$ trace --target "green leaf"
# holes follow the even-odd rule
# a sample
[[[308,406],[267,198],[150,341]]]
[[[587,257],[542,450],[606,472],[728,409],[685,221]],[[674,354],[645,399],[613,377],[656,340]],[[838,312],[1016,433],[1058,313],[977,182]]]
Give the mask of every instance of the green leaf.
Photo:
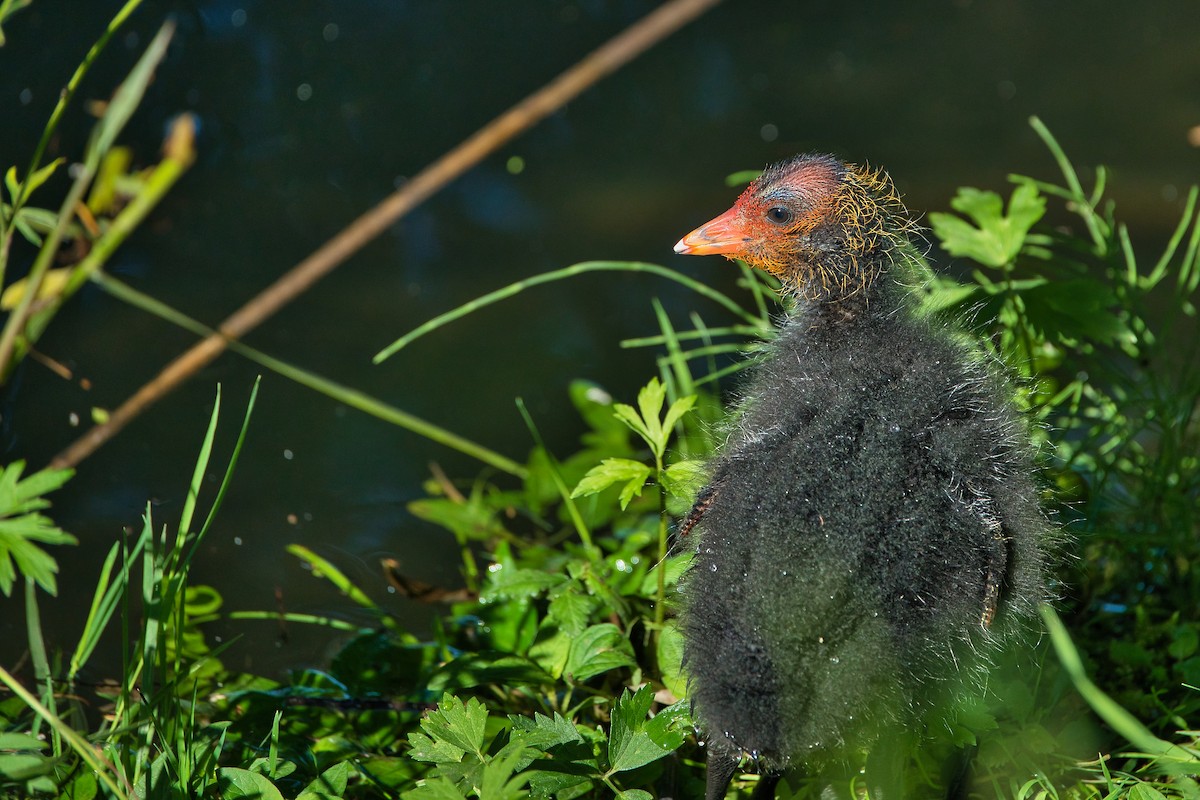
[[[269,779],[258,773],[243,769],[230,767],[224,767],[217,770],[217,786],[223,800],[284,800],[283,795]]]
[[[352,768],[349,761],[339,761],[325,770],[316,778],[297,796],[295,800],[326,800],[333,797],[339,797],[345,794]]]
[[[453,695],[445,693],[436,710],[420,721],[421,728],[435,741],[449,744],[465,752],[481,754],[488,713],[484,705],[476,698],[470,698],[466,704]]]
[[[620,493],[620,502],[622,509],[626,508],[631,500],[640,494],[652,471],[649,466],[633,460],[622,458],[607,458],[598,465],[589,470],[572,492],[572,498],[576,497],[596,494],[615,484],[623,484]]]
[[[594,676],[613,669],[635,666],[632,647],[629,641],[616,626],[609,622],[589,627],[572,641],[565,672],[574,676],[575,680],[582,681]]]
[[[489,582],[482,590],[480,600],[485,603],[531,598],[539,595],[547,590],[560,585],[568,579],[564,576],[533,569],[520,569],[509,566],[504,566],[489,573]]]
[[[0,751],[20,751],[24,750],[39,751],[49,748],[49,743],[29,734],[13,732],[0,733]]]
[[[632,695],[625,689],[614,705],[608,746],[609,774],[638,768],[665,756],[682,744],[683,736],[679,733],[677,742],[674,736],[668,737],[664,729],[666,724],[658,726],[660,737],[669,743],[674,742],[673,746],[668,747],[654,741],[646,730],[647,716],[655,696],[649,685],[645,685]]]
[[[466,751],[450,743],[440,740],[435,740],[424,734],[416,732],[410,732],[407,737],[410,747],[408,754],[414,760],[439,763],[447,762],[455,763],[461,760]]]
[[[56,594],[57,562],[48,553],[33,543],[38,542],[54,545],[75,544],[77,540],[55,526],[51,520],[35,512],[48,506],[49,502],[41,495],[59,488],[73,475],[73,470],[42,470],[21,481],[24,462],[19,461],[0,469],[0,590],[9,597],[18,573],[28,576],[51,595]]]
[[[444,777],[437,777],[432,779],[428,779],[421,785],[402,794],[403,800],[466,800],[466,797],[453,782]]]
[[[931,225],[943,248],[952,255],[969,257],[985,265],[998,268],[1013,262],[1024,244],[1028,231],[1045,213],[1045,199],[1039,195],[1037,187],[1031,183],[1023,183],[1014,190],[1009,202],[1008,213],[1004,215],[1003,202],[998,194],[969,187],[960,188],[950,206],[970,218],[974,225],[958,217],[944,213],[931,213],[929,217]]]
[[[1111,287],[1098,281],[1083,278],[1072,280],[1050,281],[1021,292],[1029,323],[1048,339],[1086,339],[1103,344],[1136,343],[1136,337],[1124,320],[1114,312],[1120,302]]]
[[[666,414],[662,426],[665,431],[669,432],[682,417],[685,414],[693,409],[697,401],[697,395],[688,395],[677,400],[671,405]]]
[[[705,462],[698,460],[682,460],[669,465],[664,471],[663,480],[664,485],[668,491],[673,496],[690,500],[694,498],[706,480],[708,473]]]
[[[659,632],[657,640],[657,656],[656,661],[660,670],[660,679],[665,687],[676,697],[682,699],[687,697],[688,680],[682,666],[683,644],[683,637],[677,625],[669,624]]]
[[[498,684],[507,686],[530,685],[546,685],[553,682],[549,674],[535,663],[521,656],[493,651],[486,651],[477,653],[465,653],[447,662],[438,669],[430,679],[426,687],[430,691],[468,688],[489,684]]]
[[[520,762],[524,759],[526,750],[523,746],[510,746],[488,761],[484,769],[478,795],[481,800],[517,800],[528,795],[522,788],[529,782],[530,776],[526,774],[513,775]]]
[[[444,498],[427,498],[410,502],[407,506],[408,511],[418,518],[440,526],[452,532],[460,542],[473,541],[486,541],[504,533],[504,527],[496,520],[496,511],[477,498],[473,497],[466,502]]]
[[[547,613],[547,619],[556,624],[560,630],[572,635],[578,634],[586,628],[592,613],[602,604],[594,597],[574,588],[569,588],[560,593],[551,600]]]
[[[509,718],[513,726],[513,736],[525,745],[543,750],[566,744],[579,743],[584,741],[574,724],[556,711],[552,718],[535,712],[533,719],[510,714]]]
[[[1139,782],[1130,787],[1127,797],[1130,800],[1166,800],[1164,795],[1148,783]]]
[[[622,791],[614,797],[618,800],[653,800],[653,795],[646,790],[638,789],[629,789]]]
[[[664,429],[659,417],[666,397],[666,387],[655,376],[639,391],[637,400],[640,414],[648,434],[647,441],[655,452],[660,455],[665,449],[665,440]]]

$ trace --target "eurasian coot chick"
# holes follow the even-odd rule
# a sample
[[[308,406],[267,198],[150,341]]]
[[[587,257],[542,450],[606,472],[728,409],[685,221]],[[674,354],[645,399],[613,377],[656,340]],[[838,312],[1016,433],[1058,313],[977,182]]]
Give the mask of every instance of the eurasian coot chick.
[[[1011,405],[1012,389],[961,336],[917,312],[918,255],[907,237],[915,226],[887,175],[819,155],[805,155],[771,166],[742,194],[730,210],[684,237],[674,248],[682,254],[721,254],[775,274],[796,305],[747,387],[727,439],[711,467],[711,479],[682,528],[696,555],[685,582],[682,628],[694,710],[709,745],[708,799],[720,800],[742,755],[753,756],[768,777],[790,767],[829,763],[877,741],[887,725],[917,728],[961,687],[977,684],[998,646],[1032,619],[1046,592],[1044,548],[1051,531],[1039,508],[1026,423]],[[761,788],[773,794],[774,781],[766,777]]]

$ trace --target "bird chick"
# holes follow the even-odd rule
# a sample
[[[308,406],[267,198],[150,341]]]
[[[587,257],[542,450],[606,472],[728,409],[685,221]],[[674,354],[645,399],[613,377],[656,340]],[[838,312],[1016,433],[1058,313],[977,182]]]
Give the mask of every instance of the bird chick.
[[[720,800],[742,755],[752,756],[768,776],[793,767],[838,760],[878,739],[882,725],[917,726],[961,686],[979,682],[994,651],[1033,617],[1046,592],[1045,547],[1052,533],[1039,508],[1026,425],[1011,403],[1012,388],[952,331],[918,315],[913,284],[918,258],[908,238],[914,225],[888,176],[822,155],[803,155],[770,167],[746,189],[730,210],[685,236],[674,248],[679,254],[721,254],[774,274],[797,303],[746,388],[727,440],[710,466],[711,479],[682,528],[696,553],[683,587],[682,628],[694,710],[709,748],[708,800]],[[761,790],[774,796],[772,779]]]

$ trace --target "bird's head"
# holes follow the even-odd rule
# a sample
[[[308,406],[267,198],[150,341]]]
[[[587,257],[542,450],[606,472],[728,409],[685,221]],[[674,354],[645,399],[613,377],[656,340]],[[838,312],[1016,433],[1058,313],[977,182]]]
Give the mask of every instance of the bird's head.
[[[825,155],[802,155],[771,166],[752,182],[729,210],[685,236],[675,247],[676,253],[696,255],[719,254],[742,260],[779,278],[786,291],[811,300],[840,301],[865,290],[890,263],[892,250],[903,241],[912,223],[887,174],[855,166]]]

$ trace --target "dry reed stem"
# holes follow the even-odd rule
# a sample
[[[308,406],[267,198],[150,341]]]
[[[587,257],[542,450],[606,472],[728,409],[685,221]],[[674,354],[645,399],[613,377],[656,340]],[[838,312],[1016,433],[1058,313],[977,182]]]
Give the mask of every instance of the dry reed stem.
[[[597,82],[716,4],[721,0],[670,0],[604,44],[555,79],[517,104],[433,163],[376,206],[369,210],[222,322],[216,334],[206,338],[175,359],[110,414],[107,421],[92,428],[51,460],[52,467],[73,467],[93,453],[151,405],[223,353],[229,340],[241,338],[313,285],[399,219],[512,138],[525,131]]]

